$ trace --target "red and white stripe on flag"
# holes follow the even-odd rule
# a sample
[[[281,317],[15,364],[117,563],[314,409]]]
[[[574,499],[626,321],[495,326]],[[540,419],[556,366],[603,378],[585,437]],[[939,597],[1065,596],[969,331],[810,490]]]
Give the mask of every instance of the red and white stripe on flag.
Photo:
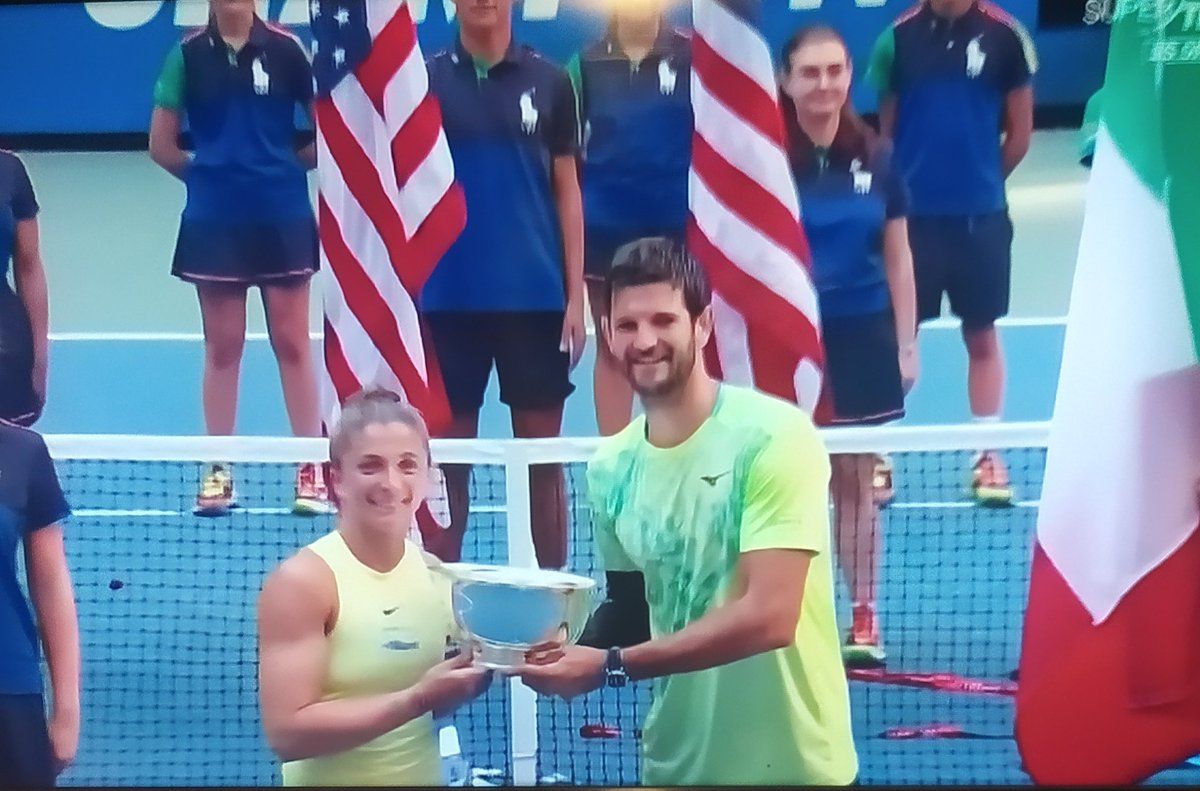
[[[692,91],[695,125],[689,188],[690,212],[688,246],[707,272],[713,288],[715,331],[705,355],[712,375],[790,400],[811,413],[817,406],[824,360],[816,295],[807,271],[812,259],[800,221],[798,197],[789,166],[773,65],[768,45],[752,20],[758,4],[751,0],[693,0],[694,25]]]
[[[381,386],[401,394],[421,411],[434,435],[444,429],[451,415],[433,351],[415,305],[420,291],[439,259],[465,227],[466,202],[457,183],[436,97],[430,92],[427,72],[408,5],[400,0],[369,0],[364,7],[372,44],[365,58],[316,103],[319,196],[318,215],[324,308],[324,371],[321,396],[328,426],[333,424],[345,399],[366,386]]]

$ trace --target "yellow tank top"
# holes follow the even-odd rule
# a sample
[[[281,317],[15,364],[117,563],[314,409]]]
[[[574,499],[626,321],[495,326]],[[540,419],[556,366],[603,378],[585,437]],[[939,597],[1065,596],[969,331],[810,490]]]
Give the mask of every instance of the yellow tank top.
[[[353,555],[339,532],[335,531],[307,546],[334,572],[339,602],[336,622],[329,635],[331,659],[323,687],[322,701],[397,691],[415,684],[427,670],[442,660],[453,623],[449,582],[426,567],[418,547],[408,541],[402,561],[388,573],[378,572],[362,564]],[[432,714],[428,714],[351,750],[282,764],[282,779],[284,786],[405,785],[444,785]]]

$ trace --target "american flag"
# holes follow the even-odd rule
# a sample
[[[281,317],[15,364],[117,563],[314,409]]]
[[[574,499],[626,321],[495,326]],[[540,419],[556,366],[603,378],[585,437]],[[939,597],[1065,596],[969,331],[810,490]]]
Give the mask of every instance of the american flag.
[[[335,421],[343,401],[364,386],[379,385],[402,394],[423,413],[432,433],[437,434],[451,417],[436,361],[416,308],[417,296],[435,265],[465,225],[466,209],[462,192],[455,179],[438,103],[429,89],[427,72],[409,8],[402,0],[311,0],[317,129],[319,199],[318,216],[324,300],[324,373],[322,395],[329,426]]]
[[[715,326],[713,339],[705,351],[709,369],[715,376],[790,400],[811,413],[817,407],[823,362],[816,295],[807,272],[812,258],[799,219],[799,203],[787,156],[774,69],[768,45],[756,26],[757,0],[694,0],[692,93],[695,125],[689,187],[689,247],[707,272],[712,283]]]

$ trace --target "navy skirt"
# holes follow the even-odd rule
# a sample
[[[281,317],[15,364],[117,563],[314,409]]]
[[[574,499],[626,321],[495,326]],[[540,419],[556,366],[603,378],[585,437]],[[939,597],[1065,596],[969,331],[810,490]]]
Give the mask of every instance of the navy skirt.
[[[30,323],[23,302],[6,284],[0,281],[0,419],[27,426],[35,420],[41,411],[40,399],[36,395],[32,385],[33,351]]]
[[[856,316],[831,316],[822,318],[822,333],[826,357],[824,395],[832,409],[832,416],[823,421],[831,425],[878,425],[904,417],[904,394],[899,366],[898,349],[893,313],[890,309],[882,312]]]
[[[219,282],[246,285],[284,285],[306,281],[319,267],[317,227],[307,192],[307,184],[302,173],[268,179],[242,177],[204,168],[194,168],[187,176],[188,200],[182,217],[171,274],[192,283]]]

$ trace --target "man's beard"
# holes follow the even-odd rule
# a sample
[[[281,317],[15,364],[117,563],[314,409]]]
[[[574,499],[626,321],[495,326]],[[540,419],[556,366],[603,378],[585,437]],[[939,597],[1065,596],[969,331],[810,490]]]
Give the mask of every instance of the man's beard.
[[[690,342],[685,348],[678,350],[669,347],[666,359],[657,364],[667,365],[667,372],[665,377],[648,385],[640,383],[635,373],[636,364],[627,354],[625,361],[626,376],[633,390],[642,398],[659,399],[673,394],[684,387],[696,363],[696,350],[694,342]]]

